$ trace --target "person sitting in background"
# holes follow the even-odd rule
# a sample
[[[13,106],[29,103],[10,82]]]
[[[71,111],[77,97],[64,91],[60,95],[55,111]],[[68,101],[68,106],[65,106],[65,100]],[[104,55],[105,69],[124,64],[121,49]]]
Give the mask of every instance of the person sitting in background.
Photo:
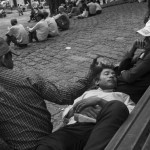
[[[47,23],[49,28],[49,32],[48,37],[53,37],[59,35],[58,27],[56,22],[54,18],[49,16],[49,13],[47,11],[43,11],[44,16],[45,20]]]
[[[117,79],[114,71],[111,65],[102,64],[96,79],[95,83],[99,88],[95,90],[89,90],[84,93],[74,101],[74,104],[66,108],[63,114],[64,122],[64,126],[59,129],[51,134],[46,136],[40,141],[36,150],[64,150],[68,149],[68,150],[72,149],[77,150],[104,150],[107,145],[111,139],[123,123],[134,108],[135,106],[128,95],[123,93],[113,91],[116,87],[117,83]]]
[[[102,12],[102,6],[101,8],[100,3],[96,2],[95,1],[96,9],[96,14],[101,14]]]
[[[32,0],[31,6],[34,8],[38,8],[39,7],[39,3],[38,0],[34,0],[33,2]]]
[[[84,0],[78,0],[76,1],[76,5],[79,9],[81,14],[83,12],[83,8]]]
[[[60,13],[55,16],[52,17],[55,19],[55,20],[60,30],[68,30],[70,26],[70,21],[68,16],[65,12],[65,10],[63,6],[59,6],[58,10],[59,12]]]
[[[8,32],[6,34],[6,41],[9,46],[11,42],[12,42],[19,47],[26,47],[29,42],[28,32],[27,32],[22,24],[18,24],[18,23],[17,19],[11,19],[11,21],[10,21],[12,26],[9,28],[8,26]]]
[[[68,14],[69,18],[79,15],[81,12],[80,13],[80,9],[77,5],[76,7],[76,3],[73,3],[73,6],[70,13]]]
[[[0,11],[0,18],[3,17],[1,18],[6,17],[6,13],[3,7]]]
[[[83,12],[83,13],[77,16],[75,17],[79,19],[87,18],[89,14],[89,9],[86,4],[82,4],[84,5],[82,6],[84,11]]]
[[[39,12],[40,12],[38,8],[35,8],[31,7],[31,9],[30,20],[27,22],[31,22],[29,21],[33,20],[38,22],[38,17],[37,17]]]
[[[17,9],[20,17],[20,15],[23,15],[23,6],[20,4],[19,3]]]
[[[94,2],[93,1],[95,0],[91,0],[91,2],[86,5],[89,7],[89,16],[93,16],[96,15],[96,6]]]
[[[42,41],[47,40],[47,39],[49,32],[49,28],[47,23],[44,19],[44,14],[42,13],[38,13],[38,20],[40,20],[35,26],[31,28],[27,27],[29,32],[29,41],[32,42],[34,38],[37,42]]]
[[[150,66],[149,68],[150,60],[150,20],[146,23],[145,27],[137,31],[137,32],[143,36],[144,36],[144,40],[142,41],[138,40],[134,42],[132,47],[131,50],[126,53],[118,68],[118,82],[117,91],[126,93],[126,94],[130,95],[131,98],[136,104],[149,86],[150,84]],[[138,49],[142,49],[142,52],[139,54],[141,55],[136,56],[136,53],[135,53]]]

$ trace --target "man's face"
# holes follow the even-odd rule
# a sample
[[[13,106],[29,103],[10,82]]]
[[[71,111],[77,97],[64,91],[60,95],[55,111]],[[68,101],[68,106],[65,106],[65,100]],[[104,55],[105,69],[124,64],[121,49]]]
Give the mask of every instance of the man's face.
[[[146,50],[150,50],[150,37],[145,37],[144,41],[145,45],[144,47]]]
[[[100,75],[98,83],[100,88],[102,88],[104,90],[110,89],[114,89],[116,87],[117,83],[116,75],[114,71],[115,70],[109,69],[103,69]]]

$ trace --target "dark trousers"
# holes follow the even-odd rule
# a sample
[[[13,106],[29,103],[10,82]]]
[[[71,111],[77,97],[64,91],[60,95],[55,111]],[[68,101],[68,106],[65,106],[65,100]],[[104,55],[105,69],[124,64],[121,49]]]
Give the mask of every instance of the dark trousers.
[[[29,32],[29,42],[32,42],[34,38],[35,39],[37,43],[38,42],[40,41],[38,40],[36,31],[32,31],[34,32]]]
[[[70,125],[68,125],[62,128],[48,136],[44,138],[40,141],[36,150],[104,150],[104,149],[112,138],[116,132],[123,123],[127,118],[129,114],[129,112],[127,108],[122,102],[116,101],[111,101],[106,104],[99,114],[97,118],[97,122],[96,124],[90,123],[78,123]]]
[[[101,14],[103,12],[101,10],[97,10],[96,13],[97,14]]]
[[[16,37],[8,35],[7,33],[6,36],[6,41],[9,46],[11,42],[12,42],[19,47],[27,47],[27,44],[22,44],[18,43]]]

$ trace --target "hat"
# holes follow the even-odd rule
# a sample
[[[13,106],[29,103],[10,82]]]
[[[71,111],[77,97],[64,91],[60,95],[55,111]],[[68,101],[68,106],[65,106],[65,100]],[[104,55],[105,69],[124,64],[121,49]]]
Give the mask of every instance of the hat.
[[[149,36],[150,36],[150,20],[146,23],[145,27],[137,31],[138,33],[146,37]]]
[[[1,37],[0,38],[0,56],[2,56],[6,54],[10,51],[15,55],[18,55],[16,53],[11,50],[5,40]]]

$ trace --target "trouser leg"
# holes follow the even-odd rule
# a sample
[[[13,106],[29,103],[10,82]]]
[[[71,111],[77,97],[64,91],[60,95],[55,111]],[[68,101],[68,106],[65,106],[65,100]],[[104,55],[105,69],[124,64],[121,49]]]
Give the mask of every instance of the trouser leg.
[[[39,40],[38,40],[36,31],[33,31],[33,38],[37,41],[35,42],[39,42]]]
[[[15,45],[19,44],[17,42],[17,39],[13,36],[9,36],[11,35],[6,34],[6,41],[9,46],[12,41]]]
[[[123,123],[127,118],[129,114],[129,112],[127,108],[122,102],[116,101],[110,101],[112,102],[108,102],[103,109],[102,109],[97,118],[97,122],[93,130],[92,131],[90,136],[85,147],[84,146],[84,150],[104,150],[104,149],[112,138],[116,132]]]
[[[40,41],[38,40],[36,31],[32,31],[34,32],[29,32],[29,41],[32,42],[34,38],[38,43]]]
[[[40,141],[36,150],[83,150],[83,148],[85,145],[92,130],[95,125],[96,124],[90,123],[77,123],[75,124],[66,126],[59,130],[55,132],[44,138]]]

